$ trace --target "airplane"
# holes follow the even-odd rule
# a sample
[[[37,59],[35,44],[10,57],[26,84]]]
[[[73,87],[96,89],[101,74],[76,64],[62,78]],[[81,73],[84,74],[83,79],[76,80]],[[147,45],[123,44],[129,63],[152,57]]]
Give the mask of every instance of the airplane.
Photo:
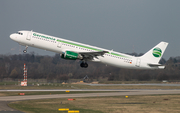
[[[159,64],[159,62],[162,57],[165,50],[168,45],[168,43],[163,41],[158,44],[151,49],[143,55],[138,57],[133,56],[111,50],[109,50],[89,45],[76,42],[48,35],[32,31],[33,30],[29,31],[22,30],[17,32],[10,35],[10,38],[21,45],[25,46],[25,48],[22,52],[26,53],[29,46],[46,50],[54,52],[59,53],[61,58],[71,60],[79,60],[81,61],[80,65],[83,69],[88,67],[88,65],[87,61],[99,62],[103,63],[107,65],[110,65],[121,68],[136,69],[164,69],[166,65]]]

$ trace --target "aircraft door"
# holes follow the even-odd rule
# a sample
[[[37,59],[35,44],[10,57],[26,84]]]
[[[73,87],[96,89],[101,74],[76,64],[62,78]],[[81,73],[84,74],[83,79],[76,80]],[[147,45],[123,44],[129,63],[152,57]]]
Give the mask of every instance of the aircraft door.
[[[32,31],[28,32],[26,39],[29,40],[31,40]]]
[[[58,43],[57,47],[60,48],[61,48],[62,44],[62,42],[58,42]]]
[[[139,58],[137,58],[136,65],[138,67],[140,67],[141,61],[141,59]]]

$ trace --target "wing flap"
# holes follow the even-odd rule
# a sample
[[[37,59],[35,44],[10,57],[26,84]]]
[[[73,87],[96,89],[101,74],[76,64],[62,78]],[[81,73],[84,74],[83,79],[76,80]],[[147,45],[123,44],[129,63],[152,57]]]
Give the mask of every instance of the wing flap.
[[[94,60],[93,59],[94,57],[97,58],[97,56],[102,56],[106,53],[108,53],[108,51],[99,51],[95,52],[77,52],[82,55],[84,59]]]

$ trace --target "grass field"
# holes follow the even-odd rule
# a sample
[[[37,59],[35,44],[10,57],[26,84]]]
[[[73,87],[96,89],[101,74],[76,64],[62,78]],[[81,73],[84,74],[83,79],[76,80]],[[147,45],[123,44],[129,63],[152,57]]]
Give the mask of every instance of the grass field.
[[[79,93],[77,94],[84,93],[103,93],[108,91],[72,91],[68,92],[62,91],[33,91],[29,92],[31,91],[27,91],[25,92],[0,92],[0,97],[3,96],[18,96],[19,93],[25,93],[25,95],[44,95],[59,94],[76,94]]]
[[[35,100],[23,101],[13,102],[9,104],[9,106],[27,113],[67,113],[67,111],[65,112],[61,112],[57,110],[60,108],[68,108],[71,110],[78,110],[82,113],[179,113],[180,111],[180,95],[146,95],[144,96],[129,96],[129,98],[125,98],[124,96],[107,97],[83,98],[78,98],[77,97],[75,101],[69,101],[66,99],[53,99]]]

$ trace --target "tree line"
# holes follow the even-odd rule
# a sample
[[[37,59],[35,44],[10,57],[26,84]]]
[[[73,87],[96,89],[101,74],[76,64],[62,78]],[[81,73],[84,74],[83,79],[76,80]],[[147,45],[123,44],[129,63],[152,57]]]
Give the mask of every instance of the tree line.
[[[90,79],[94,79],[107,78],[107,80],[112,81],[130,81],[134,80],[143,81],[158,80],[156,81],[169,80],[176,81],[180,80],[180,57],[171,57],[167,60],[166,60],[162,58],[160,62],[161,63],[166,65],[166,68],[162,70],[141,70],[127,69],[119,68],[99,63],[89,62],[88,61],[89,67],[87,68],[82,68],[78,65],[80,65],[80,61],[78,60],[67,60],[61,59],[59,54],[55,54],[54,56],[47,56],[35,55],[33,52],[28,54],[10,55],[0,55],[0,79],[7,78],[18,79],[22,79],[23,77],[23,69],[24,63],[25,63],[28,69],[28,78],[37,79],[46,78],[44,79],[50,80],[54,79],[59,80],[78,79],[82,79],[85,75],[86,77],[87,74]],[[140,54],[134,53],[130,55],[133,55],[138,56],[143,54]]]

